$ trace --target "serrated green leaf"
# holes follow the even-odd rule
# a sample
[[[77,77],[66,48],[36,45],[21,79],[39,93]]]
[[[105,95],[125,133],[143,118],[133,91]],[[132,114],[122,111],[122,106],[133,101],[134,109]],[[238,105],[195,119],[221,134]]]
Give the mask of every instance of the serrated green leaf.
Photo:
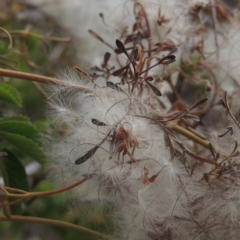
[[[10,85],[9,84],[0,82],[0,100],[2,100],[16,105],[20,107],[21,105],[22,107],[22,100],[20,95],[16,89],[15,89]]]
[[[24,167],[18,159],[11,151],[4,149],[3,151],[7,153],[7,156],[2,156],[0,159],[0,166],[4,181],[5,186],[11,187],[12,188],[19,189],[27,191],[29,190],[27,175]],[[12,206],[11,207],[11,213],[14,214],[20,214],[21,212],[21,204],[16,204]],[[17,200],[15,199],[10,199],[10,201]]]
[[[35,141],[36,141],[40,138],[40,134],[36,127],[34,126],[29,122],[17,121],[11,120],[7,120],[3,121],[4,120],[0,121],[0,132],[7,132],[16,134],[24,136]]]
[[[18,121],[26,122],[30,122],[29,118],[27,116],[21,115],[13,115],[15,116],[5,117],[0,118],[0,122],[9,120]]]
[[[13,145],[18,148],[23,152],[34,159],[35,160],[42,164],[45,162],[45,155],[43,151],[38,144],[33,141],[30,139],[20,135],[12,133],[0,131],[0,136],[7,141]]]

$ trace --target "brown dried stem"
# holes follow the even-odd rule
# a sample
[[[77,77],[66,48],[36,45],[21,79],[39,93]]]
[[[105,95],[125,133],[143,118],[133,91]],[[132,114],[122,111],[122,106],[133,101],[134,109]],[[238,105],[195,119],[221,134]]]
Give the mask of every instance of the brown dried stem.
[[[92,89],[88,88],[87,87],[78,85],[73,83],[58,79],[49,77],[42,76],[40,75],[27,73],[19,71],[9,70],[0,68],[0,76],[3,76],[15,78],[32,81],[38,82],[46,84],[51,84],[69,87],[74,87],[80,90],[90,92],[96,92]]]
[[[54,190],[47,191],[41,192],[28,192],[18,189],[16,189],[8,187],[0,187],[0,190],[2,190],[4,194],[1,195],[6,199],[9,197],[15,198],[19,198],[10,202],[4,202],[0,203],[0,205],[3,209],[21,202],[25,200],[24,199],[32,197],[51,195],[67,191],[85,182],[85,181],[89,178],[85,177],[84,178],[68,186],[64,187]]]

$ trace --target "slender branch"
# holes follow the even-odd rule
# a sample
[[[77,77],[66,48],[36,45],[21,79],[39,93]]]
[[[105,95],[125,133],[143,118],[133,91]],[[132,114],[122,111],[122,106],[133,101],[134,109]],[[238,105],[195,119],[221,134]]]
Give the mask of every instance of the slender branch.
[[[184,136],[190,139],[204,147],[208,149],[209,149],[209,146],[210,142],[206,140],[201,138],[197,135],[190,131],[178,125],[175,125],[173,128],[175,131]],[[215,147],[213,148],[220,153],[221,153],[227,157],[231,155],[231,153],[225,151],[225,150],[214,144],[211,144]]]
[[[5,186],[0,186],[0,190],[2,190],[7,193],[7,191],[12,191],[13,192],[20,193],[24,194],[28,192],[20,189],[17,189]]]
[[[200,156],[191,151],[182,145],[183,146],[179,146],[182,147],[183,150],[184,148],[187,154],[195,159],[200,160],[200,161],[208,163],[214,165],[221,165],[219,164],[218,163],[213,161],[208,158]]]
[[[20,198],[24,199],[25,198],[41,196],[51,195],[62,192],[66,191],[79,185],[86,181],[88,178],[86,177],[68,186],[64,187],[54,190],[39,192],[25,192],[21,194],[17,194],[11,193],[6,192],[6,186],[4,192],[5,190],[6,197],[11,197]],[[4,188],[5,187],[0,188],[3,190]],[[15,190],[14,188],[13,190]],[[5,205],[7,205],[6,203]]]
[[[42,76],[41,75],[33,74],[28,73],[19,71],[9,70],[0,68],[0,76],[4,76],[9,77],[21,79],[38,82],[48,84],[52,84],[64,86],[69,87],[74,87],[80,90],[88,92],[93,92],[95,93],[94,89],[91,89],[87,87],[62,80],[54,78]]]
[[[4,202],[0,204],[1,207],[8,207],[16,204],[21,202],[25,200],[25,198],[19,198],[19,199],[9,202]]]
[[[12,38],[9,32],[5,29],[1,27],[0,28],[1,30],[6,33],[6,34],[9,39],[9,44],[8,49],[11,49],[12,47],[12,42],[13,44]]]
[[[65,228],[77,231],[86,233],[98,238],[99,239],[110,239],[109,236],[106,235],[90,229],[85,227],[69,223],[57,220],[43,218],[26,216],[12,215],[11,214],[11,218],[8,218],[4,216],[0,216],[0,221],[8,221],[27,222],[40,223],[47,224],[63,228]]]
[[[63,85],[67,84],[62,80],[59,80],[54,78],[42,76],[40,75],[32,74],[19,71],[5,69],[1,69],[0,67],[0,76],[3,76],[16,78],[33,81],[44,83],[51,83],[56,84]]]
[[[83,183],[87,180],[89,179],[86,177],[84,177],[84,178],[68,186],[60,188],[55,190],[40,192],[36,192],[30,193],[31,197],[41,196],[50,195],[66,191],[79,185]]]
[[[201,138],[192,132],[178,125],[175,125],[173,129],[177,132],[181,134],[182,135],[186,136],[187,138],[192,140],[197,143],[206,148],[209,148],[209,141],[206,140]]]

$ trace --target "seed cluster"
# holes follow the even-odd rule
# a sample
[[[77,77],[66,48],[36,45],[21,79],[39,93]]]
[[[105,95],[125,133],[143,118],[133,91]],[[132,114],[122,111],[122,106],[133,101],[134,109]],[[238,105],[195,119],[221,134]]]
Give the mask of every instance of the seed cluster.
[[[221,87],[218,73],[222,47],[225,43],[219,31],[236,19],[220,1],[215,1],[214,5],[207,1],[203,4],[198,1],[182,1],[163,4],[153,5],[145,1],[134,1],[132,5],[133,22],[121,28],[115,44],[108,43],[102,35],[92,30],[88,31],[94,38],[109,47],[109,51],[104,54],[102,64],[91,68],[89,73],[76,66],[74,71],[66,72],[64,76],[73,87],[60,86],[54,89],[52,109],[57,116],[60,126],[67,126],[59,140],[51,146],[53,162],[52,169],[57,173],[61,173],[61,181],[58,176],[56,182],[69,183],[82,177],[88,178],[74,193],[83,201],[100,201],[106,204],[112,204],[113,220],[116,224],[116,231],[113,237],[132,240],[137,239],[163,240],[188,239],[239,239],[239,225],[240,215],[238,211],[240,194],[239,189],[239,125],[235,94],[238,90],[232,92],[231,96]],[[209,35],[216,50],[208,52],[207,46]],[[231,75],[231,85],[238,86]],[[104,20],[104,15],[99,15]]]

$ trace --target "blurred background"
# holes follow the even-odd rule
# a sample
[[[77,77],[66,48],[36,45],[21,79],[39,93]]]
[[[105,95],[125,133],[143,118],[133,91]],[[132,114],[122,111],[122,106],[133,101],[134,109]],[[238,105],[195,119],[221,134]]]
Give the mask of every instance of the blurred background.
[[[0,0],[0,68],[15,70],[49,76],[54,76],[68,67],[81,66],[89,66],[89,62],[85,58],[80,59],[79,49],[84,49],[84,43],[74,38],[72,31],[65,26],[61,25],[61,21],[56,21],[57,17],[61,18],[59,11],[56,11],[54,18],[47,14],[47,10],[52,8],[51,1],[49,8],[45,5],[38,6],[26,1]],[[74,223],[102,232],[111,232],[112,227],[108,217],[110,210],[96,203],[83,203],[78,199],[75,198],[69,193],[28,199],[22,205],[22,214],[28,216],[32,216],[48,218]],[[50,126],[46,114],[47,108],[46,99],[48,94],[43,85],[24,80],[0,77],[0,82],[12,85],[20,95],[22,102],[21,106],[17,106],[13,104],[0,101],[0,113],[1,117],[6,117],[16,115],[25,115],[39,131],[41,135],[48,136]],[[38,240],[42,239],[47,240],[83,239],[95,239],[90,236],[66,229],[41,224],[8,222],[0,221],[0,240]],[[47,179],[47,175],[43,166],[26,156],[16,149],[12,148],[12,150],[19,158],[21,162],[27,169],[30,191],[46,191],[55,188]],[[43,141],[48,141],[40,137],[38,145],[43,146]],[[1,147],[5,147],[5,142],[0,140]],[[7,31],[11,36],[11,42],[6,33]],[[0,184],[4,184],[1,177]],[[70,1],[66,1],[68,5]]]

